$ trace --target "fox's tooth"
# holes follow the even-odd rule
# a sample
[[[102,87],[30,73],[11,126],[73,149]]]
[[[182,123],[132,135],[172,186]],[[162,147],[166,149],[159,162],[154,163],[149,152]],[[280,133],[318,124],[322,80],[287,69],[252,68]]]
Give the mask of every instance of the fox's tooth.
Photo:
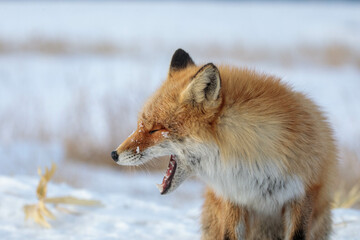
[[[161,194],[163,190],[163,186],[160,184],[156,184],[156,186],[160,192]]]

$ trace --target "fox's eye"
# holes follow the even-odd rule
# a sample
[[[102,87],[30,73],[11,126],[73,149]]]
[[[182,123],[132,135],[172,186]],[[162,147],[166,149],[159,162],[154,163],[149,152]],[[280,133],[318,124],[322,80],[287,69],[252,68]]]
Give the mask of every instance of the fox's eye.
[[[157,125],[155,126],[154,126],[152,130],[149,131],[150,134],[152,134],[158,131],[166,129],[161,125]]]
[[[161,129],[154,129],[156,130],[152,130],[148,133],[152,134],[160,130]]]

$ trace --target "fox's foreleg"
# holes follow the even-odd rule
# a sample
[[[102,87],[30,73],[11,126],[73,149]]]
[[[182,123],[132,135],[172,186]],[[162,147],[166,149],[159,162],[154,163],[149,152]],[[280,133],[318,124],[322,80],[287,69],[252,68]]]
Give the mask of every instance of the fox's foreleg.
[[[309,214],[310,210],[306,208],[306,202],[308,202],[304,199],[300,199],[302,200],[293,200],[285,205],[283,209],[283,213],[284,235],[284,239],[287,240],[303,240],[307,239],[306,236],[306,227]]]
[[[208,189],[205,195],[205,201],[203,206],[202,215],[202,240],[241,240],[246,239],[246,234],[248,230],[247,222],[248,214],[246,209],[235,205],[230,202],[223,199],[217,197],[212,190]]]
[[[328,240],[331,232],[331,203],[328,190],[319,186],[317,186],[309,190],[306,195],[301,199],[294,200],[285,205],[283,211],[284,235],[286,240]]]

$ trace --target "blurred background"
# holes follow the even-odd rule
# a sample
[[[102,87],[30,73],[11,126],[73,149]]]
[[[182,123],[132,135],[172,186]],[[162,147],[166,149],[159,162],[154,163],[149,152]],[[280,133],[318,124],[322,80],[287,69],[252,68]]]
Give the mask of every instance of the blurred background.
[[[35,175],[38,166],[50,166],[50,162],[55,162],[60,166],[56,181],[65,181],[79,187],[90,180],[83,176],[87,171],[91,173],[105,168],[128,170],[115,165],[109,155],[132,131],[136,126],[137,115],[143,103],[166,77],[172,53],[178,48],[186,50],[197,64],[211,62],[249,68],[279,76],[297,90],[307,93],[326,113],[333,127],[339,147],[342,173],[338,183],[348,189],[360,181],[360,99],[360,6],[358,2],[324,1],[320,2],[304,1],[259,2],[255,1],[133,1],[38,1],[0,1],[0,174],[13,176],[21,174]],[[140,169],[145,172],[164,171],[162,164],[153,164]]]

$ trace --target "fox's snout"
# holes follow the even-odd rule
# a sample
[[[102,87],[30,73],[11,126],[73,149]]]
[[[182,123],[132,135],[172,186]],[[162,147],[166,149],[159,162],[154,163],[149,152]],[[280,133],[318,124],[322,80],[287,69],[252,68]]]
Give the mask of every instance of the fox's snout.
[[[119,156],[117,152],[118,151],[112,151],[111,154],[112,159],[116,162],[118,161]]]

